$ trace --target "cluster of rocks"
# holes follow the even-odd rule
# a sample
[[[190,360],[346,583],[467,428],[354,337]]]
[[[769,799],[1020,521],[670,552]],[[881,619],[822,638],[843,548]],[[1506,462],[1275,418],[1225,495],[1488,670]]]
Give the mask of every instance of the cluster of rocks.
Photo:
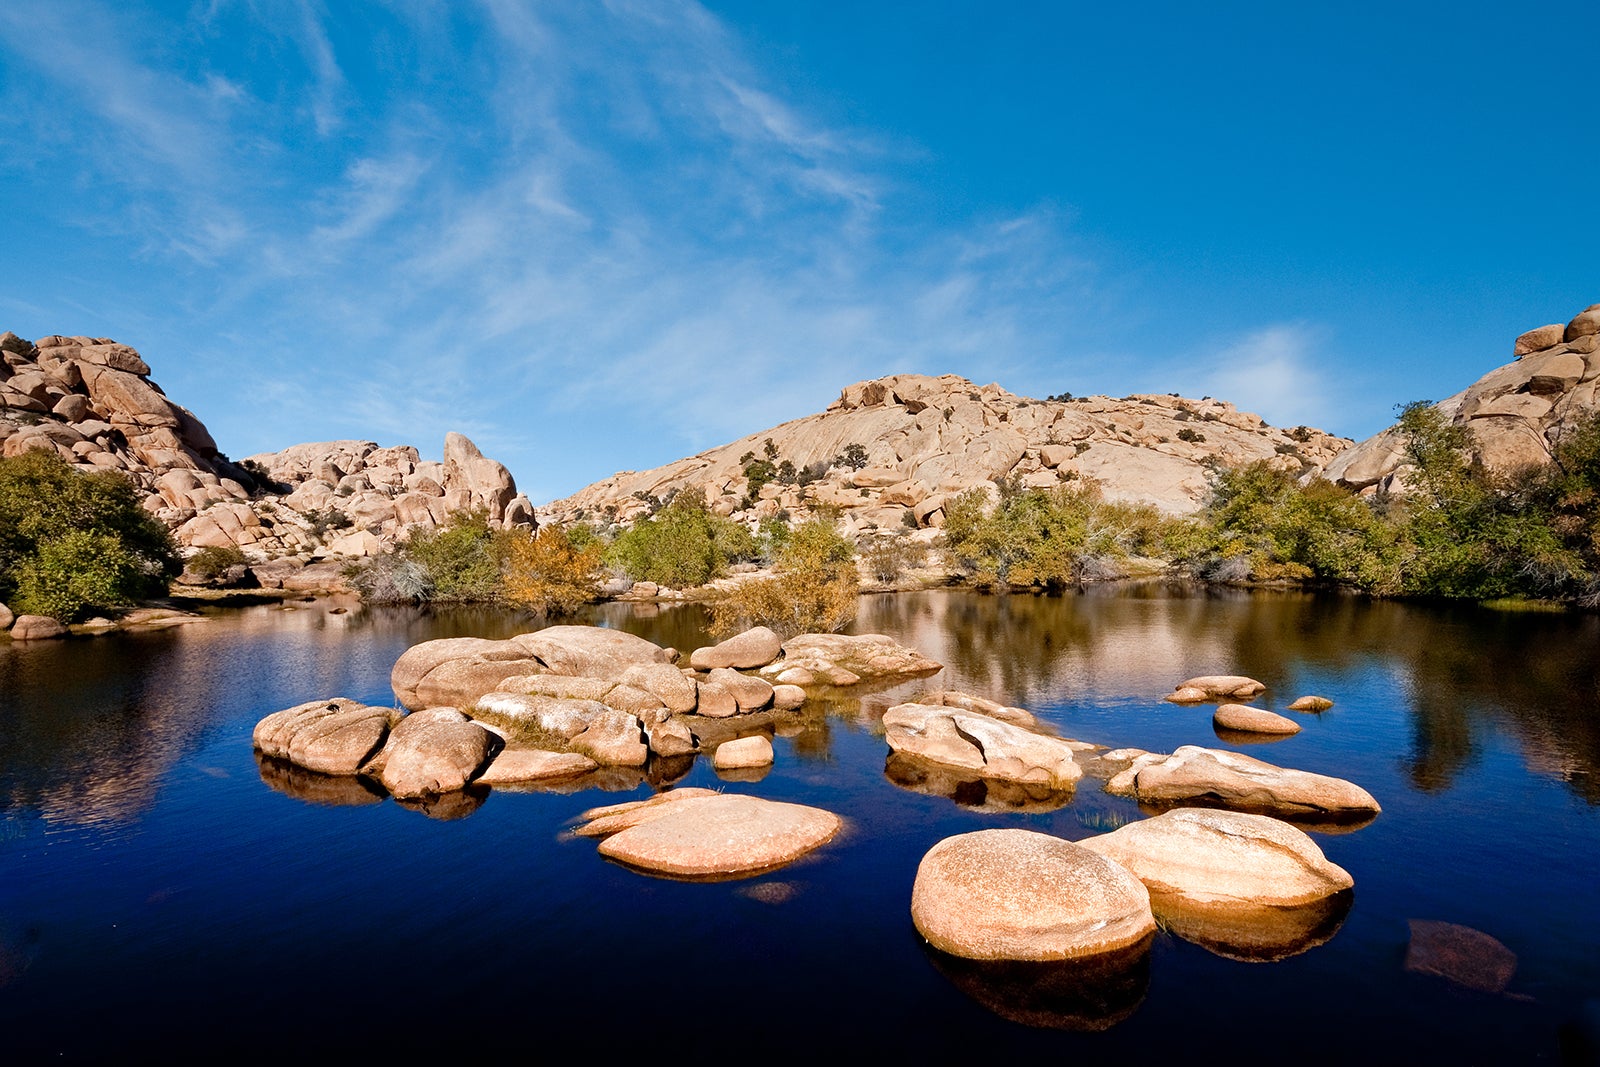
[[[822,508],[839,511],[853,532],[942,526],[946,500],[973,487],[992,493],[1001,479],[1039,488],[1095,482],[1108,500],[1149,503],[1168,513],[1192,512],[1207,498],[1207,464],[1239,464],[1263,459],[1293,471],[1321,467],[1351,443],[1311,428],[1277,429],[1223,401],[1162,395],[1039,401],[1011,394],[994,384],[980,387],[961,377],[903,374],[850,385],[826,412],[789,422],[671,464],[642,472],[621,472],[540,510],[552,522],[609,516],[626,523],[647,512],[649,501],[679,490],[699,493],[716,513],[754,521],[785,512],[798,521]],[[770,456],[822,474],[806,485],[769,482],[751,496],[745,456]],[[865,449],[865,466],[854,467],[836,461],[853,443]]]
[[[1466,427],[1472,437],[1471,459],[1493,473],[1508,474],[1550,462],[1553,447],[1579,419],[1594,410],[1600,393],[1600,306],[1587,307],[1566,324],[1549,324],[1521,334],[1514,343],[1512,361],[1489,372],[1467,389],[1433,405],[1455,425]],[[1395,426],[1347,450],[1322,471],[1327,479],[1363,492],[1406,492],[1409,470],[1403,436]]]
[[[794,712],[807,700],[804,685],[838,685],[938,671],[942,666],[880,635],[801,635],[785,643],[763,626],[693,652],[683,668],[677,651],[620,631],[590,626],[553,626],[502,641],[463,637],[422,642],[403,653],[390,674],[396,698],[410,714],[338,700],[316,701],[270,715],[258,725],[254,743],[263,756],[321,774],[366,776],[401,799],[436,795],[474,785],[502,785],[565,780],[607,768],[644,768],[647,764],[678,761],[670,778],[685,774],[698,754],[708,751],[719,774],[762,769],[774,761],[769,735],[777,716]]]
[[[66,637],[70,634],[95,635],[120,630],[154,630],[204,621],[204,617],[193,613],[165,607],[141,607],[122,612],[116,620],[98,616],[69,626],[50,616],[14,614],[6,604],[0,603],[0,637],[18,641],[46,640]]]
[[[942,840],[923,857],[914,880],[911,909],[914,926],[936,951],[969,960],[1046,962],[1118,957],[1129,967],[1140,965],[1160,922],[1163,928],[1238,959],[1275,960],[1304,951],[1330,937],[1349,908],[1353,878],[1326,858],[1309,835],[1275,818],[1227,811],[1177,809],[1077,843],[1021,828],[982,830]]]
[[[82,471],[119,471],[145,494],[143,506],[172,529],[181,546],[239,548],[253,561],[285,560],[260,574],[262,586],[320,588],[337,581],[337,569],[295,582],[296,564],[325,557],[358,557],[386,552],[412,528],[442,525],[455,513],[482,508],[496,524],[532,525],[533,509],[503,465],[484,457],[472,442],[459,434],[446,435],[443,462],[423,461],[413,446],[381,448],[374,442],[342,441],[300,445],[233,463],[221,451],[201,420],[166,396],[137,350],[107,338],[50,336],[31,342],[8,332],[0,335],[0,455],[11,457],[32,450],[53,451]]]
[[[1302,726],[1293,719],[1242,703],[1220,703],[1213,716],[1213,724],[1219,736],[1227,740],[1246,741],[1283,738],[1301,732]],[[1249,700],[1257,697],[1267,689],[1264,684],[1247,676],[1201,676],[1183,681],[1164,699],[1168,702],[1187,705],[1230,699]],[[1322,712],[1333,706],[1333,701],[1321,696],[1307,695],[1296,699],[1287,706],[1289,710],[1299,712]]]

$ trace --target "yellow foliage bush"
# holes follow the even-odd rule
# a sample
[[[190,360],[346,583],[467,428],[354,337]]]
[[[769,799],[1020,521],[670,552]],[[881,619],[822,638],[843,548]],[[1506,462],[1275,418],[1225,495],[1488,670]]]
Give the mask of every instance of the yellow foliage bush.
[[[549,615],[568,614],[597,597],[602,578],[602,544],[593,540],[577,541],[564,527],[546,526],[533,533],[523,530],[508,534],[501,585],[503,598],[512,604]]]
[[[744,582],[711,604],[713,633],[720,636],[739,632],[757,625],[766,625],[784,638],[805,632],[835,632],[851,622],[856,614],[859,582],[855,565],[855,545],[826,520],[813,519],[794,528],[774,564],[775,576]]]

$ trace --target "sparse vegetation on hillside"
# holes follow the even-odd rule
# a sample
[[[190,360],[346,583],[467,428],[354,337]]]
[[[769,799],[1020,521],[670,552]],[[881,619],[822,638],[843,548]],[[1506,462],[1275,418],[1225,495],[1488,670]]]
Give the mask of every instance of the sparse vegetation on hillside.
[[[167,529],[140,507],[134,486],[118,473],[80,473],[55,453],[36,450],[0,460],[0,602],[7,602],[17,613],[47,615],[68,623],[93,611],[128,605],[165,590],[167,582],[182,570],[175,545]]]

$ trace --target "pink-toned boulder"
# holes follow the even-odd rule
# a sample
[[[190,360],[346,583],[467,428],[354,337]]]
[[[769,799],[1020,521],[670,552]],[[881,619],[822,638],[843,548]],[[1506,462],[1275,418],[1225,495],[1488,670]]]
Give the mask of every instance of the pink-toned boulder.
[[[1202,676],[1189,679],[1175,687],[1176,692],[1187,690],[1198,690],[1204,692],[1208,699],[1249,699],[1265,691],[1266,686],[1257,680],[1244,676],[1220,675],[1222,676]]]
[[[16,617],[9,631],[11,638],[19,641],[48,639],[64,637],[69,633],[68,628],[54,618],[40,615],[24,615]]]
[[[771,765],[774,761],[774,752],[770,740],[761,734],[727,741],[719,745],[713,755],[713,768],[720,770],[753,768]]]
[[[1376,815],[1381,809],[1370,793],[1347,781],[1329,776],[1281,767],[1237,753],[1184,745],[1171,754],[1131,753],[1131,764],[1108,780],[1106,791],[1156,803],[1204,802],[1212,805],[1284,815],[1353,818]]]
[[[513,785],[565,779],[581,775],[595,769],[597,765],[593,760],[579,753],[549,751],[540,749],[506,748],[493,758],[489,764],[475,780],[478,784],[493,785]]]
[[[1287,706],[1289,710],[1299,712],[1321,712],[1333,707],[1334,702],[1330,699],[1320,696],[1308,695],[1298,698]]]
[[[1279,736],[1293,735],[1301,731],[1301,726],[1292,720],[1266,710],[1245,705],[1228,703],[1219,705],[1213,715],[1213,723],[1216,729]]]
[[[912,891],[911,913],[916,928],[934,949],[968,959],[1041,961],[1088,958],[1128,949],[1150,937],[1156,928],[1146,888],[1129,870],[1095,852],[1064,840],[1029,830],[1011,828],[976,831],[945,839],[934,846],[920,862]]]
[[[749,712],[759,710],[771,704],[774,698],[774,686],[762,678],[743,674],[728,668],[715,668],[707,676],[707,683],[721,686],[733,695],[740,712]]]
[[[765,626],[758,626],[731,637],[716,645],[696,649],[690,656],[690,666],[697,670],[711,670],[717,668],[754,669],[766,666],[778,657],[782,649],[782,641],[775,632]]]
[[[398,799],[432,796],[459,790],[471,781],[488,759],[495,741],[491,734],[453,708],[434,708],[415,712],[403,718],[390,732],[388,741],[378,758],[383,785]]]
[[[598,848],[602,855],[646,872],[685,878],[721,878],[750,876],[785,865],[830,841],[842,826],[838,816],[824,810],[737,794],[691,795],[679,799],[680,790],[643,803],[649,807],[637,809],[643,820],[606,838]]]
[[[331,775],[354,775],[382,748],[388,734],[391,709],[368,706],[346,698],[310,702],[268,715],[258,722],[253,733],[253,745],[265,755],[291,762],[310,771]]]
[[[1527,331],[1517,337],[1514,343],[1513,356],[1517,358],[1555,346],[1563,341],[1566,328],[1564,324],[1557,323],[1543,326]]]

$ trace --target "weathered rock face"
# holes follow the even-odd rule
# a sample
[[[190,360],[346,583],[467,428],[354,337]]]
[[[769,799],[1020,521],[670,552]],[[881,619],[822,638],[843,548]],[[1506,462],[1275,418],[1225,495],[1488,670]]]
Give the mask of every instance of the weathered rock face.
[[[64,637],[69,633],[67,627],[55,619],[47,616],[25,615],[15,618],[8,633],[15,640],[37,640]]]
[[[984,778],[1043,785],[1056,789],[1071,789],[1082,775],[1071,743],[958,707],[908,702],[889,709],[882,719],[891,751],[943,765],[971,771]]]
[[[764,667],[778,657],[782,650],[782,643],[777,634],[767,627],[761,626],[745,631],[718,644],[697,649],[691,654],[690,665],[697,670],[710,670],[718,668],[749,669]]]
[[[1371,817],[1381,810],[1376,800],[1362,788],[1342,779],[1281,767],[1237,753],[1184,745],[1170,755],[1123,750],[1131,760],[1129,767],[1109,779],[1106,791],[1156,803],[1197,803],[1292,816],[1321,816],[1356,820]],[[1108,760],[1118,753],[1107,753]]]
[[[778,682],[803,685],[812,684],[853,685],[865,679],[869,680],[936,673],[943,665],[883,635],[800,634],[784,642],[782,658],[763,667],[759,673]],[[812,682],[799,682],[789,673],[798,667],[811,677]]]
[[[1222,401],[1171,396],[1089,397],[1066,402],[1032,400],[952,375],[936,376],[898,375],[850,385],[826,412],[785,423],[684,460],[645,472],[621,472],[541,510],[554,521],[611,515],[628,522],[649,507],[636,494],[658,498],[676,489],[699,493],[716,512],[754,520],[785,511],[799,521],[820,505],[841,509],[854,530],[943,525],[943,503],[957,493],[1011,477],[1038,488],[1094,480],[1110,500],[1150,503],[1171,514],[1196,510],[1208,493],[1205,464],[1266,460],[1294,471],[1326,464],[1350,443],[1313,429],[1278,430]],[[822,474],[806,486],[768,483],[751,499],[741,456],[763,456],[769,439],[779,458]],[[851,444],[863,447],[865,463],[858,468],[836,461]]]
[[[1346,871],[1326,859],[1311,837],[1286,822],[1260,815],[1216,810],[1180,809],[1126,825],[1114,831],[1078,843],[1118,862],[1138,876],[1154,896],[1178,896],[1197,903],[1289,907],[1311,903],[1350,888],[1354,881]]]
[[[394,796],[401,799],[440,795],[460,790],[474,778],[490,757],[495,742],[492,735],[457,711],[443,708],[419,711],[405,717],[394,727],[378,759],[383,784]]]
[[[253,745],[266,756],[290,762],[311,771],[328,775],[355,775],[380,750],[387,738],[393,713],[388,709],[367,706],[345,698],[315,701],[269,715],[258,723],[253,734]]]
[[[1495,474],[1507,474],[1549,462],[1552,446],[1582,417],[1596,408],[1600,379],[1600,305],[1592,305],[1564,327],[1554,324],[1529,331],[1515,339],[1512,362],[1490,371],[1464,391],[1434,404],[1451,422],[1469,429],[1473,440],[1471,457]],[[1408,470],[1402,436],[1392,427],[1340,453],[1320,472],[1328,479],[1357,490],[1405,492]]]
[[[922,859],[915,878],[911,907],[913,922],[924,938],[940,951],[968,959],[1041,961],[1086,958],[1128,949],[1155,933],[1155,923],[1145,886],[1127,869],[1091,850],[1048,835],[1020,829],[994,829],[962,834],[939,842]]]
[[[424,462],[413,447],[380,448],[373,442],[343,441],[301,445],[234,463],[221,453],[207,428],[193,413],[169,400],[150,376],[150,367],[134,349],[105,338],[49,336],[32,343],[7,332],[0,336],[0,455],[13,456],[34,449],[52,450],[83,471],[118,470],[146,493],[145,507],[172,529],[182,546],[238,547],[255,559],[365,556],[384,552],[411,527],[443,525],[456,512],[483,507],[495,523],[532,525],[532,507],[517,491],[509,473],[459,434],[446,435],[445,462]]]
[[[838,817],[828,811],[795,804],[769,801],[750,796],[676,790],[636,804],[614,806],[585,814],[619,827],[599,845],[600,854],[646,872],[684,878],[723,878],[751,876],[789,863],[833,839],[842,825]]]

